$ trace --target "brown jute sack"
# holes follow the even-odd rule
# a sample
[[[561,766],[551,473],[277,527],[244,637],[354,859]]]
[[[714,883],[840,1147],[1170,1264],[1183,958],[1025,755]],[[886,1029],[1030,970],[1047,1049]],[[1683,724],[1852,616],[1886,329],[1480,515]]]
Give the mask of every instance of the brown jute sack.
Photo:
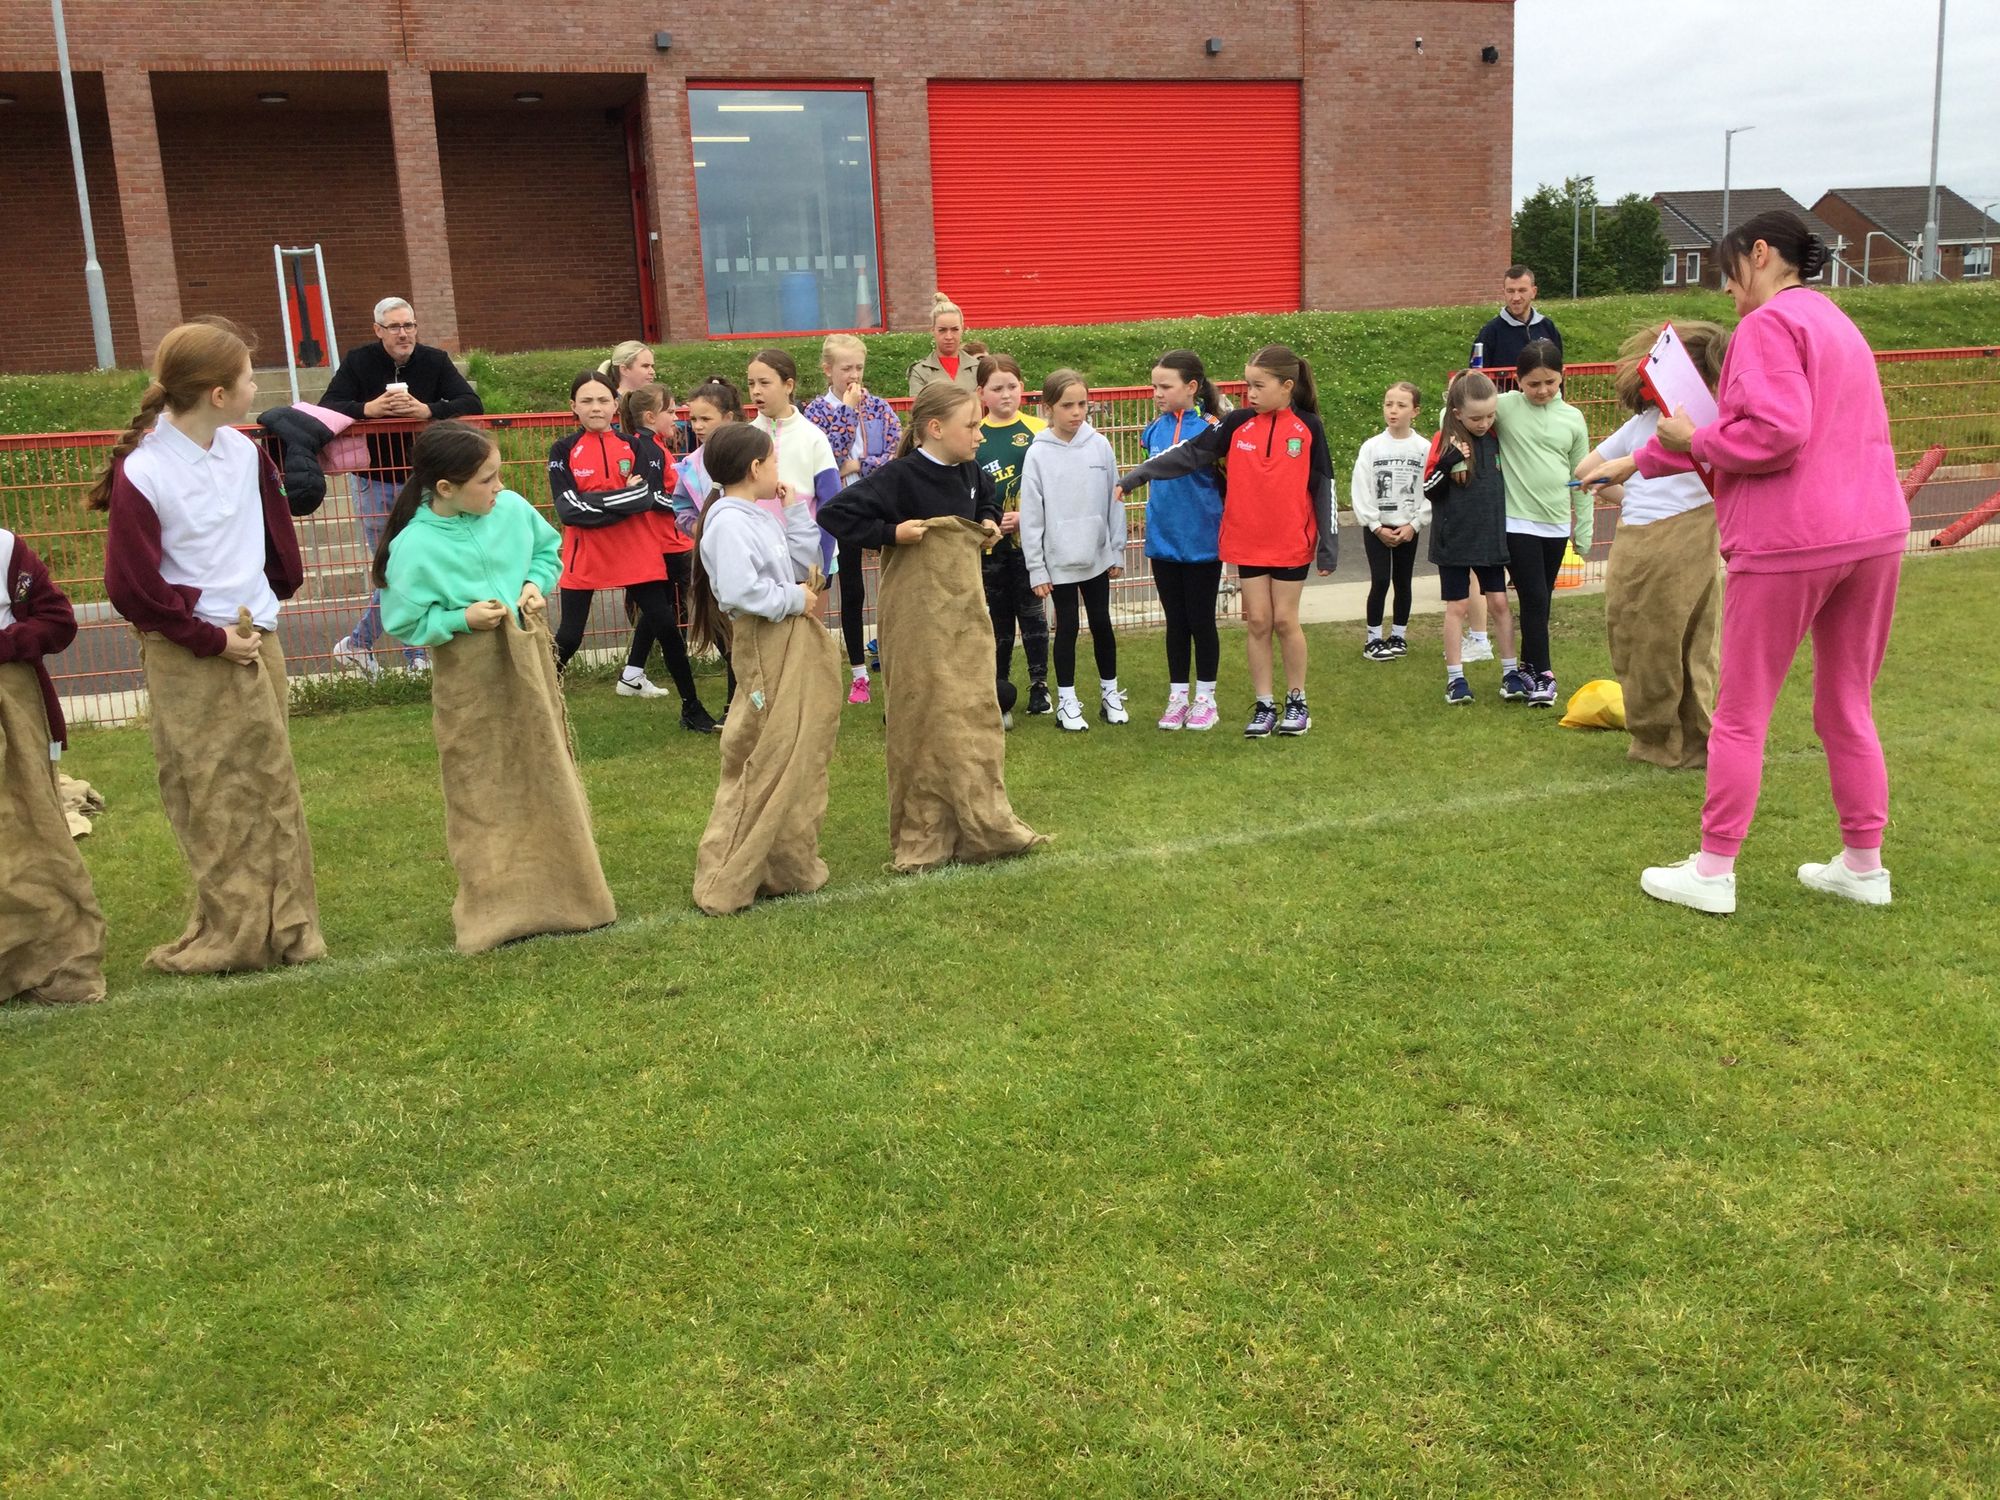
[[[26,663],[0,664],[0,1002],[17,997],[59,1004],[103,999],[104,922],[91,881],[70,831],[59,793],[57,769],[49,754],[49,726],[38,677]]]
[[[1606,630],[1613,671],[1623,689],[1630,759],[1677,770],[1705,767],[1709,730],[1717,691],[1723,578],[1714,506],[1706,505],[1644,526],[1619,528],[1608,563],[1605,599]]]
[[[992,625],[985,604],[981,571],[982,531],[969,521],[954,517],[932,521],[919,544],[882,549],[879,638],[886,690],[886,750],[892,869],[900,874],[921,871],[953,861],[975,863],[1016,855],[1047,841],[1013,813],[1004,784],[1005,740],[995,690]]]
[[[246,668],[221,656],[202,658],[156,634],[141,635],[142,658],[150,702],[150,729],[164,809],[190,867],[195,906],[183,936],[150,952],[146,965],[171,974],[263,969],[321,958],[326,950],[319,928],[311,847],[288,735],[286,661],[276,634],[263,634],[258,663]]]
[[[738,686],[721,740],[721,773],[712,812],[698,850],[693,890],[694,903],[707,914],[723,915],[748,908],[756,897],[806,893],[821,888],[829,875],[817,845],[828,802],[828,767],[836,742],[842,698],[842,657],[819,619],[799,614],[777,623],[747,616],[733,621],[731,653]]]
[[[510,617],[494,630],[461,633],[432,652],[432,696],[445,806],[447,848],[460,882],[452,916],[458,949],[474,954],[526,936],[591,930],[614,922],[617,914],[594,841],[589,804],[576,766],[545,616],[535,611],[524,630]]]

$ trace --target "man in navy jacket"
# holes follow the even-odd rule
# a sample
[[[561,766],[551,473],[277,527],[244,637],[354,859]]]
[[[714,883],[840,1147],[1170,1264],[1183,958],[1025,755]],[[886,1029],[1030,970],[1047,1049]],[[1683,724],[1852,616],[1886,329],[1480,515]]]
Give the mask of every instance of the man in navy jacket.
[[[1538,290],[1534,270],[1524,265],[1509,266],[1503,276],[1504,305],[1501,311],[1484,325],[1477,336],[1483,364],[1490,371],[1512,371],[1524,346],[1534,339],[1547,339],[1562,351],[1562,337],[1554,322],[1533,306]]]
[[[319,404],[356,420],[426,421],[482,414],[482,403],[445,351],[417,342],[415,315],[407,299],[389,296],[374,309],[374,341],[346,352]],[[408,475],[412,432],[396,431],[368,435],[370,469],[350,475],[356,513],[362,525],[368,556],[372,556],[399,488]],[[372,677],[380,670],[373,651],[380,632],[379,596],[371,592],[369,605],[348,635],[334,646],[336,664]],[[427,667],[428,657],[421,650],[405,649],[406,662],[414,671]]]

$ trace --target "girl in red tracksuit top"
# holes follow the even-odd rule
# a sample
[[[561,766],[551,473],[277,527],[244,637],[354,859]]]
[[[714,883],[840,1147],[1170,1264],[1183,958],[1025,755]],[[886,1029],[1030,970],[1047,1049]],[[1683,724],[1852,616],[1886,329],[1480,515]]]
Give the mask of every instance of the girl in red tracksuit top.
[[[1332,513],[1333,469],[1309,364],[1284,345],[1270,345],[1259,351],[1246,366],[1247,405],[1124,475],[1119,490],[1127,493],[1152,480],[1184,476],[1226,463],[1226,487],[1219,543],[1220,559],[1237,567],[1248,634],[1247,656],[1256,702],[1245,736],[1302,735],[1312,727],[1306,700],[1307,642],[1299,621],[1300,595],[1310,568],[1329,575],[1338,563],[1338,536]],[[1273,694],[1273,632],[1282,650],[1288,691],[1281,718]]]
[[[617,397],[608,378],[593,370],[580,373],[572,383],[572,409],[582,426],[556,441],[549,453],[550,484],[555,508],[563,526],[560,618],[556,636],[559,665],[566,665],[581,644],[597,589],[622,588],[661,641],[678,637],[678,616],[665,558],[678,536],[670,504],[640,451],[616,430]],[[694,732],[715,733],[717,726],[699,699],[684,651],[678,664],[669,659],[682,700],[681,725]]]

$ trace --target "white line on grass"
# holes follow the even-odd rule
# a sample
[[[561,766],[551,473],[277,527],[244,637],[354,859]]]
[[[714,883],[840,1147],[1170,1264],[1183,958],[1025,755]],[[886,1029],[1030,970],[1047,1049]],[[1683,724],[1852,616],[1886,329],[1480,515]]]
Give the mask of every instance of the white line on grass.
[[[1177,840],[1081,849],[1047,848],[1020,858],[979,865],[952,865],[926,874],[898,876],[824,888],[816,893],[762,903],[748,915],[773,920],[859,902],[877,902],[932,888],[939,882],[998,881],[1147,860],[1158,863],[1270,842],[1367,829],[1384,824],[1457,818],[1508,806],[1631,790],[1645,785],[1645,780],[1626,774],[1494,790],[1270,827],[1245,827]],[[310,984],[369,976],[430,960],[457,956],[448,945],[424,945],[327,959],[311,964],[233,976],[157,979],[114,993],[113,1000],[141,1001],[185,993],[192,984],[224,989]],[[614,926],[561,939],[566,942],[589,942],[736,918],[710,918],[691,906],[621,918]],[[8,1007],[7,1018],[56,1013],[57,1007]]]

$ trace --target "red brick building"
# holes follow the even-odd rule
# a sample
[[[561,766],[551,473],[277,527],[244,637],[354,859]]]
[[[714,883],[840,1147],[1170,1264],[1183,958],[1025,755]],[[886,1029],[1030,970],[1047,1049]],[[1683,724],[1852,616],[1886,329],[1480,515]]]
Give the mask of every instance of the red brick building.
[[[775,7],[757,11],[706,1],[639,8],[557,1],[266,0],[266,4],[67,0],[67,25],[95,229],[119,364],[139,364],[181,317],[220,311],[254,328],[273,362],[282,343],[272,245],[323,246],[339,343],[365,340],[375,299],[408,295],[427,343],[500,350],[812,329],[922,326],[940,281],[978,324],[1464,302],[1489,296],[1509,252],[1513,18],[1510,0],[1249,0],[1224,8],[1181,1]],[[0,371],[86,368],[93,360],[80,229],[47,0],[0,0]]]

